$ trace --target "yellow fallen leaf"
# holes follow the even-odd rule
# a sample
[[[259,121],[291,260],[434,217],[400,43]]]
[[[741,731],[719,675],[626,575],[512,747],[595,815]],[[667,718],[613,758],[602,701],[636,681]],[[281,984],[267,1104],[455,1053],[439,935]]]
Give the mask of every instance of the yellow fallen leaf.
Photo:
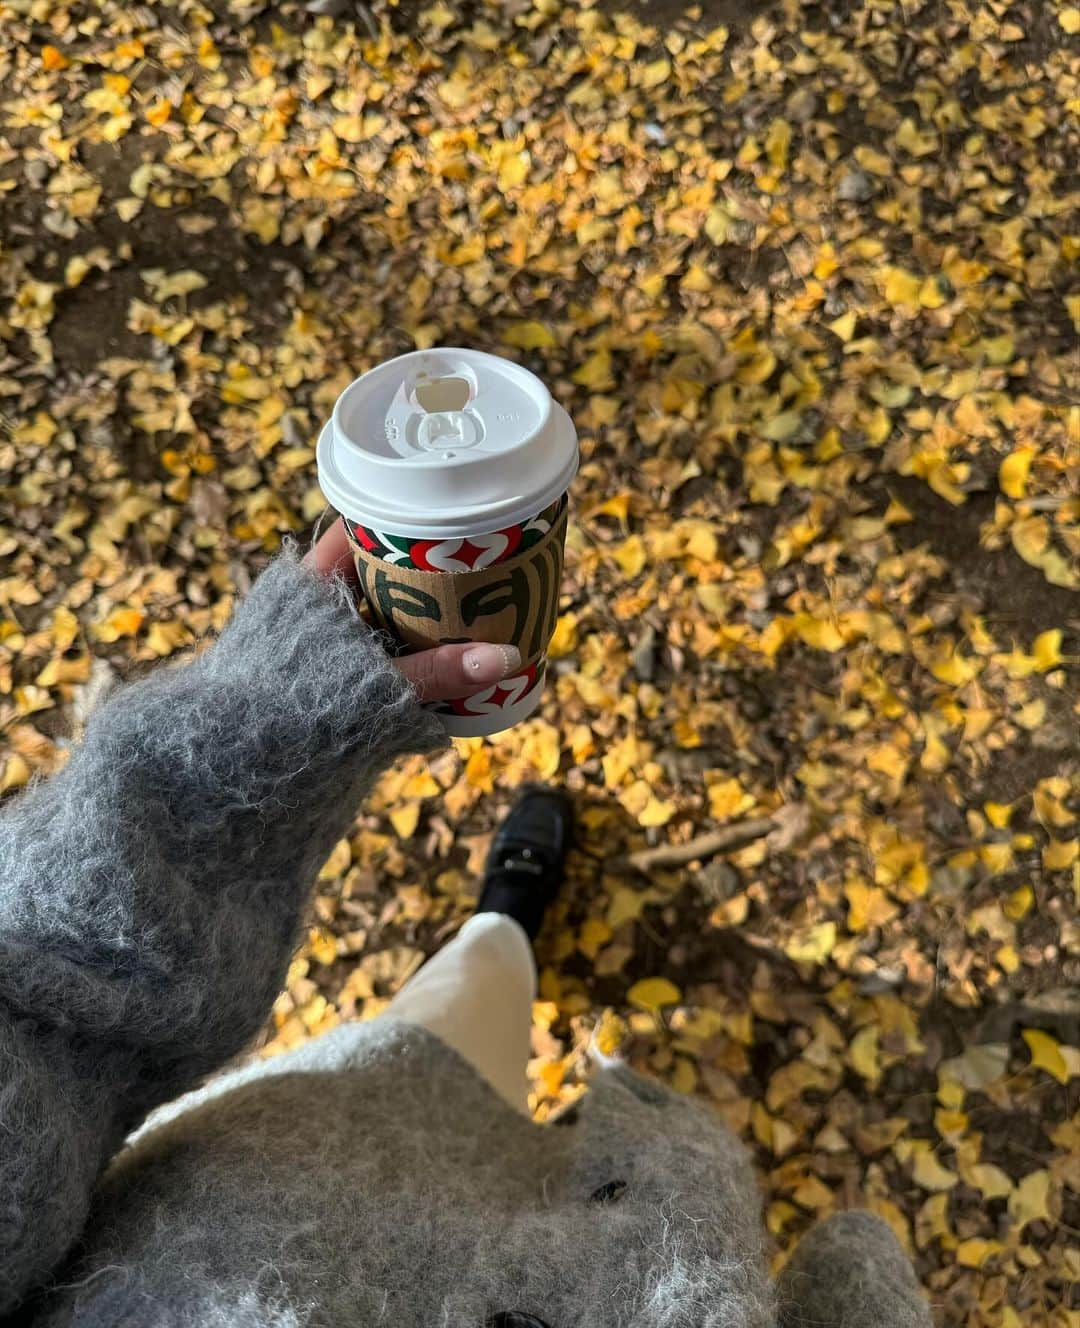
[[[662,826],[670,820],[677,810],[677,806],[673,801],[663,800],[651,796],[643,809],[638,815],[638,823],[644,827],[657,827]]]
[[[325,965],[331,964],[336,960],[338,953],[337,939],[334,934],[323,928],[311,928],[306,946],[304,948],[304,953],[312,958],[318,963]]]
[[[115,642],[122,637],[136,635],[146,615],[139,609],[121,606],[114,610],[105,621],[92,627],[92,633],[98,640],[108,643]]]
[[[778,413],[762,426],[761,432],[764,437],[774,442],[786,442],[796,434],[801,426],[803,416],[801,411],[793,410]]]
[[[1006,842],[992,842],[980,845],[978,851],[979,860],[984,864],[991,875],[1001,875],[1012,867],[1014,859],[1012,844]]]
[[[1014,717],[1017,724],[1028,731],[1035,731],[1041,727],[1045,719],[1047,711],[1046,701],[1042,698],[1037,698],[1016,712]]]
[[[917,275],[899,267],[885,267],[880,278],[885,299],[890,305],[903,307],[907,309],[919,309],[919,297],[922,281]]]
[[[75,658],[55,657],[48,662],[34,680],[37,685],[48,688],[62,684],[85,683],[90,676],[91,660],[89,652]]]
[[[611,940],[613,934],[611,926],[602,919],[593,917],[585,920],[580,929],[577,940],[577,948],[591,960],[595,960],[599,949]]]
[[[50,71],[60,70],[68,68],[71,62],[55,45],[47,44],[42,47],[41,58],[43,68]]]
[[[831,621],[805,613],[795,614],[791,622],[791,627],[795,634],[806,644],[816,649],[834,652],[844,647],[844,639],[835,624]]]
[[[601,391],[609,389],[615,385],[611,370],[611,353],[605,347],[591,355],[572,375],[573,381],[594,391]]]
[[[421,799],[440,795],[442,791],[441,787],[428,770],[424,769],[406,780],[402,788],[402,795],[410,799]]]
[[[867,144],[860,144],[854,150],[853,155],[860,166],[865,170],[878,176],[887,177],[895,173],[895,165],[890,157]],[[880,245],[876,249],[877,254],[881,252]]]
[[[335,880],[341,877],[351,864],[352,860],[351,846],[347,837],[339,840],[320,870],[318,876],[318,880]]]
[[[766,155],[774,170],[782,173],[786,169],[790,144],[792,135],[792,126],[788,121],[781,117],[772,122],[766,135],[765,142],[765,149]]]
[[[75,614],[63,604],[54,611],[52,623],[53,644],[60,651],[66,651],[74,642],[77,638],[79,633],[79,622]]]
[[[577,630],[578,620],[576,615],[570,613],[559,616],[555,630],[548,647],[548,653],[551,658],[562,658],[572,653],[577,646]]]
[[[613,929],[617,929],[625,923],[637,919],[646,905],[653,901],[654,895],[646,890],[637,890],[623,885],[613,891],[606,915],[607,922]]]
[[[152,269],[141,272],[142,279],[150,288],[153,296],[159,303],[171,298],[185,295],[207,286],[207,278],[194,270],[183,270],[168,274],[162,269]]]
[[[1033,802],[1036,815],[1043,825],[1049,827],[1061,827],[1070,825],[1076,818],[1075,814],[1064,804],[1071,791],[1070,782],[1063,775],[1040,780],[1033,791]]]
[[[1003,912],[1008,919],[1014,922],[1019,922],[1027,915],[1035,901],[1034,892],[1030,884],[1024,884],[1011,893],[1007,898],[1002,906]]]
[[[628,1036],[629,1031],[624,1020],[610,1009],[605,1009],[593,1032],[592,1038],[593,1044],[601,1055],[611,1058],[617,1056]]]
[[[883,1069],[880,1062],[879,1031],[876,1025],[870,1024],[859,1030],[853,1038],[849,1048],[849,1060],[854,1070],[874,1088],[879,1084]]]
[[[855,330],[858,316],[854,310],[849,311],[826,325],[845,344],[852,340]]]
[[[1032,646],[1032,655],[1037,662],[1037,671],[1046,672],[1055,668],[1063,662],[1061,651],[1061,646],[1063,634],[1061,629],[1055,628],[1043,632],[1037,636]]]
[[[901,1162],[911,1162],[912,1177],[921,1188],[934,1192],[944,1192],[954,1187],[958,1182],[958,1176],[946,1168],[940,1161],[927,1140],[900,1140],[894,1149]]]
[[[921,308],[934,309],[940,308],[946,301],[946,294],[941,282],[935,275],[925,279],[919,287],[918,302]]]
[[[640,535],[634,533],[613,550],[613,557],[628,578],[636,577],[644,568],[648,560],[644,543]]]
[[[409,839],[416,830],[419,819],[420,806],[418,802],[400,804],[389,813],[389,820],[400,839]]]
[[[663,976],[639,980],[628,990],[626,999],[629,1004],[651,1013],[656,1013],[666,1006],[677,1004],[682,1001],[682,993],[677,986]]]
[[[1031,516],[1015,522],[1010,527],[1010,537],[1017,554],[1031,565],[1039,567],[1049,545],[1049,528],[1046,519],[1041,516]]]
[[[31,768],[23,756],[18,753],[13,753],[4,764],[3,772],[0,776],[0,793],[5,793],[12,789],[21,787],[29,781],[32,773]]]
[[[1046,580],[1052,584],[1074,590],[1080,589],[1080,559],[1073,558],[1069,560],[1056,548],[1051,547],[1045,550],[1037,564]]]
[[[736,370],[736,381],[742,384],[761,385],[770,378],[777,366],[777,357],[769,347],[752,343],[748,349],[749,353]]]
[[[1077,861],[1080,854],[1080,840],[1061,841],[1052,839],[1043,849],[1042,860],[1044,867],[1050,870],[1065,870],[1073,866]]]
[[[91,270],[91,264],[81,255],[77,255],[69,259],[64,269],[64,285],[69,288],[78,287]]]
[[[183,623],[174,621],[157,621],[152,623],[146,635],[145,644],[156,656],[165,657],[178,648],[189,643],[192,636]]]
[[[669,78],[672,70],[671,61],[666,58],[660,58],[647,64],[641,68],[639,81],[641,88],[650,89],[658,86]]]
[[[976,1237],[970,1237],[959,1242],[954,1257],[960,1266],[978,1269],[982,1267],[989,1259],[1001,1254],[1004,1250],[1004,1245],[998,1241]]]
[[[1017,500],[1025,498],[1028,476],[1035,450],[1031,445],[1025,445],[1016,449],[1003,459],[999,468],[999,485],[1003,493]]]
[[[532,722],[527,728],[521,743],[521,755],[533,768],[541,779],[551,779],[559,768],[562,753],[561,734],[555,726],[545,721],[539,720]]]
[[[1013,337],[1006,333],[996,337],[983,339],[978,344],[989,363],[996,365],[1010,364],[1015,354],[1015,342]]]
[[[1009,1216],[1020,1232],[1032,1221],[1052,1221],[1049,1205],[1051,1176],[1048,1170],[1043,1169],[1030,1174],[1019,1182],[1009,1200],[1008,1207]]]
[[[1013,1191],[1013,1183],[1007,1174],[1000,1168],[992,1164],[977,1163],[972,1165],[960,1168],[961,1176],[965,1183],[978,1190],[986,1200],[1008,1197]]]
[[[823,963],[832,952],[836,942],[837,928],[834,922],[828,921],[803,929],[790,938],[784,947],[785,954],[795,962]]]
[[[714,282],[704,267],[696,263],[690,263],[684,276],[680,281],[680,289],[693,293],[709,293],[713,288]]]
[[[848,929],[856,934],[870,927],[882,926],[898,913],[898,907],[880,888],[868,885],[856,878],[845,883],[844,892],[848,902]]]
[[[505,344],[522,349],[547,349],[558,345],[555,336],[547,325],[535,320],[530,320],[512,324],[503,332],[502,339]]]
[[[962,656],[954,649],[946,647],[938,652],[937,656],[930,664],[930,670],[935,678],[952,686],[961,687],[974,679],[982,671],[985,661],[973,656]]]
[[[1035,1029],[1023,1029],[1022,1035],[1031,1053],[1031,1066],[1045,1071],[1060,1083],[1067,1084],[1071,1076],[1060,1046],[1056,1039],[1041,1030]]]
[[[638,779],[619,794],[619,802],[642,825],[648,827],[662,826],[669,821],[677,809],[675,802],[658,800],[647,780]]]
[[[708,789],[710,812],[711,816],[719,820],[729,820],[754,806],[756,800],[742,786],[738,778],[730,778],[710,785]]]
[[[994,960],[1003,971],[1010,974],[1014,973],[1019,969],[1021,961],[1015,946],[1010,943],[999,947],[994,953]]]

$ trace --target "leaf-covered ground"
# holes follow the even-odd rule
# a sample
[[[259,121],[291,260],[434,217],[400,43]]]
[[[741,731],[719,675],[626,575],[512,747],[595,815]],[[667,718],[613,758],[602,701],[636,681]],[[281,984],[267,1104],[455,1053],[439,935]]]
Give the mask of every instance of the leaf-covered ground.
[[[779,1257],[817,1216],[862,1201],[883,1214],[909,1249],[946,1325],[1074,1328],[1079,1321],[1078,948],[1080,457],[1076,410],[1076,197],[1077,8],[1059,0],[891,0],[588,7],[551,0],[403,5],[233,3],[0,0],[0,783],[7,791],[59,766],[96,695],[213,631],[287,532],[306,533],[321,511],[312,442],[337,392],[357,371],[410,348],[458,342],[521,358],[572,411],[583,440],[553,685],[539,720],[390,773],[322,872],[313,933],[276,1008],[268,1052],[354,1016],[370,1016],[468,912],[491,827],[522,781],[560,779],[576,793],[583,826],[569,890],[544,939],[532,1071],[540,1119],[582,1090],[592,1038],[721,1111],[757,1153]]]

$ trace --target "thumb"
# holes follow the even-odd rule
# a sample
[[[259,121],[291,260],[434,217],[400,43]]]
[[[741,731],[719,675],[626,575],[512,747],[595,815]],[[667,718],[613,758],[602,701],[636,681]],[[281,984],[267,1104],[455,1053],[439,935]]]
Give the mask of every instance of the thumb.
[[[515,646],[468,643],[443,646],[394,660],[395,665],[413,684],[422,700],[427,702],[468,696],[509,676],[521,668],[521,654]]]

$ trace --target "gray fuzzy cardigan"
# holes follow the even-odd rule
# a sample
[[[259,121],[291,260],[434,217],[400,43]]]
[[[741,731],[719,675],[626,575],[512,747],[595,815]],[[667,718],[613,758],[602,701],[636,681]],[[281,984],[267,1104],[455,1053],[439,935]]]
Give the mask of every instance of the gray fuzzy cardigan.
[[[233,1072],[183,1099],[125,1146],[150,1111],[192,1089],[246,1046],[261,1026],[281,985],[318,867],[350,823],[365,788],[396,755],[439,746],[441,732],[358,619],[342,587],[320,582],[287,553],[264,573],[215,646],[193,662],[128,687],[98,711],[64,772],[10,802],[0,817],[0,1322],[85,1328],[615,1328],[925,1328],[931,1322],[910,1266],[885,1225],[865,1213],[836,1216],[805,1239],[775,1288],[768,1282],[759,1198],[745,1151],[708,1110],[620,1067],[602,1071],[568,1123],[542,1128],[517,1115],[453,1052],[425,1031],[388,1021],[343,1027],[289,1054]]]

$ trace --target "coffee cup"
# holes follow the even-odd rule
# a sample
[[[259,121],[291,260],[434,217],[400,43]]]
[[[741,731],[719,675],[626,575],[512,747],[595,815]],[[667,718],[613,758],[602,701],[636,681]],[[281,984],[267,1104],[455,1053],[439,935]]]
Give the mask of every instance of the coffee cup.
[[[319,480],[324,496],[343,515],[362,591],[374,621],[408,651],[454,642],[481,641],[517,646],[523,662],[513,675],[469,698],[432,704],[450,735],[468,737],[495,734],[525,719],[537,708],[543,693],[547,647],[556,625],[567,520],[567,490],[579,463],[573,422],[539,379],[516,363],[468,349],[439,348],[410,353],[379,365],[352,382],[340,396],[317,444]]]

